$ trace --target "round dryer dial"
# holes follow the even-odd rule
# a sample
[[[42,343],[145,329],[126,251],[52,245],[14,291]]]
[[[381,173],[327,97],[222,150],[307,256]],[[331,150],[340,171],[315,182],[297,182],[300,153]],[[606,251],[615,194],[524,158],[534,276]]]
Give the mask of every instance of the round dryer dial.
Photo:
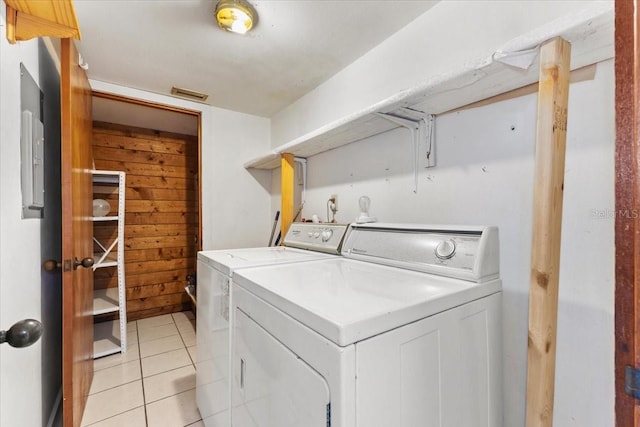
[[[451,239],[441,241],[435,248],[435,253],[438,258],[442,260],[449,259],[455,254],[456,248],[456,243]]]

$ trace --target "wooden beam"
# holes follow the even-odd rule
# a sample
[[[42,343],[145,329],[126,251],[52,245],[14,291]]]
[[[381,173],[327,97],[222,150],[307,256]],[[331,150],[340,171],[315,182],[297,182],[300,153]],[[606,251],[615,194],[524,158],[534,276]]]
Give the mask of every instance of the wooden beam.
[[[625,366],[640,367],[639,316],[640,318],[640,264],[638,257],[640,250],[640,226],[637,214],[640,210],[640,190],[639,181],[640,173],[639,152],[640,118],[638,110],[640,103],[640,58],[636,53],[640,48],[640,17],[636,12],[640,6],[639,0],[616,0],[615,5],[615,103],[616,107],[615,190],[615,402],[615,426],[620,427],[634,427],[640,425],[640,408],[634,398],[625,394]]]
[[[558,295],[565,157],[571,45],[559,37],[542,44],[540,55],[540,74],[538,98],[533,214],[533,229],[530,286],[529,313],[526,427],[552,427],[553,416]]]
[[[281,238],[281,242],[283,241],[289,227],[293,221],[294,211],[294,154],[284,153],[281,156]]]
[[[28,40],[33,38],[47,36],[61,38],[71,38],[80,39],[80,30],[72,0],[40,0],[36,1],[22,0],[5,0],[7,16],[7,39],[12,44],[18,41]]]
[[[6,9],[6,37],[10,44],[16,44],[16,37],[15,32],[17,17],[17,11],[9,6],[7,4]]]

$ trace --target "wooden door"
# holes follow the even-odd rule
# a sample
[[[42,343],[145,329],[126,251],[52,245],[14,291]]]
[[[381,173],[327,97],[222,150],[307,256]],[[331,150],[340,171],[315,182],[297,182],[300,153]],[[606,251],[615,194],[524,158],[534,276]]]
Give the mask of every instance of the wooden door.
[[[617,427],[640,427],[640,402],[625,393],[625,372],[627,367],[640,368],[640,165],[640,56],[640,16],[638,12],[640,0],[616,0],[615,5],[615,46],[616,120],[615,247],[616,264],[615,269],[615,373],[616,393],[615,410]]]
[[[61,155],[62,205],[63,333],[63,414],[65,427],[80,426],[93,375],[93,277],[91,268],[73,268],[74,259],[80,260],[92,256],[92,207],[91,184],[92,153],[91,149],[92,115],[90,86],[85,72],[79,67],[77,51],[71,39],[63,39],[61,46],[61,124],[62,130]]]

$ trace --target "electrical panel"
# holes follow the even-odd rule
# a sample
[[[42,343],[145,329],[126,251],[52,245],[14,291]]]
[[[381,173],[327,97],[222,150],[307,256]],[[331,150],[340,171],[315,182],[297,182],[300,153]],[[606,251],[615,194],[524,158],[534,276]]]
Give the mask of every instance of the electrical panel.
[[[42,122],[34,119],[32,111],[24,110],[22,114],[21,149],[21,162],[23,209],[44,209],[44,127]]]
[[[44,128],[42,111],[43,95],[40,89],[23,64],[20,64],[21,84],[21,118],[20,137],[21,171],[22,213],[23,218],[42,218],[44,207]]]

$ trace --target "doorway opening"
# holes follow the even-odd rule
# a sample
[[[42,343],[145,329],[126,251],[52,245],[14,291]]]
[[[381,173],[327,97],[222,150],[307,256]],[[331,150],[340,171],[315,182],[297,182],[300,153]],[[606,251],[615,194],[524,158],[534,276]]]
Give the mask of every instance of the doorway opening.
[[[122,171],[126,173],[124,223],[124,268],[126,291],[127,320],[131,321],[159,315],[196,309],[185,289],[188,284],[188,277],[195,275],[197,251],[202,248],[201,199],[201,112],[93,91],[93,135],[92,140],[94,169]],[[117,270],[104,268],[94,272],[94,289],[106,289],[118,286]],[[113,231],[105,224],[95,223],[93,236],[111,238]],[[115,320],[116,314],[108,314],[95,318],[97,322]]]

